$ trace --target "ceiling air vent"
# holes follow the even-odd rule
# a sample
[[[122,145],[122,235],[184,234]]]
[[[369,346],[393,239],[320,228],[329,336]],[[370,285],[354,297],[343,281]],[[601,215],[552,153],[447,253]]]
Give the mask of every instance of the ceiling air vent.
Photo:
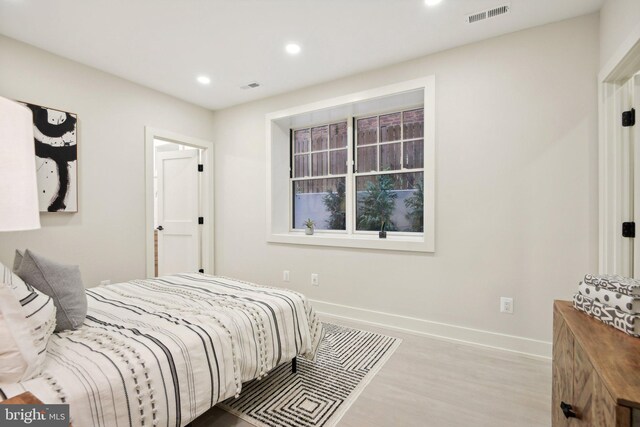
[[[487,18],[487,13],[485,12],[481,12],[471,15],[470,14],[467,18],[468,23],[472,23],[483,20]]]
[[[485,10],[475,13],[467,15],[466,18],[467,23],[473,23],[492,18],[505,14],[510,12],[510,4],[504,5]]]
[[[243,90],[256,88],[260,86],[260,84],[256,82],[253,82],[241,87],[242,90],[243,88]]]

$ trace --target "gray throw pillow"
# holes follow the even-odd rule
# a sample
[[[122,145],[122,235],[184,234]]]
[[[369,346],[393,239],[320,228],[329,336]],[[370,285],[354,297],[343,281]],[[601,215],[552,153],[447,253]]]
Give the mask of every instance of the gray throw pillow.
[[[12,268],[13,273],[16,273],[22,261],[24,255],[22,251],[16,250],[15,253],[14,261],[13,266],[13,270]]]
[[[21,278],[27,283],[53,299],[56,309],[56,332],[78,328],[83,324],[87,311],[87,302],[85,290],[78,266],[69,266],[56,263],[26,250],[16,273]]]

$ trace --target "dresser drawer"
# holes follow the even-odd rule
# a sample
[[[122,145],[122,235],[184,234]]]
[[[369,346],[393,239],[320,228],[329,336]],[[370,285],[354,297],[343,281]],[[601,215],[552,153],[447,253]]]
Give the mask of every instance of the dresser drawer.
[[[574,408],[578,417],[569,425],[596,427],[629,427],[631,414],[629,408],[617,406],[591,364],[587,355],[578,342],[574,342]]]
[[[577,342],[569,335],[564,349],[558,346],[564,352],[564,360],[557,358],[554,351],[553,426],[558,427],[572,426],[579,427],[631,427],[631,412],[629,408],[617,405],[595,371],[586,354]],[[563,402],[570,405],[576,417],[567,418],[560,407]],[[566,381],[566,386],[561,387],[557,385]],[[569,349],[569,344],[573,344],[571,351]],[[572,378],[567,378],[570,372]]]
[[[565,417],[561,409],[561,403],[573,404],[573,367],[574,363],[573,358],[574,340],[566,324],[558,314],[554,313],[553,361],[553,362],[552,365],[552,423],[553,427],[566,427],[570,425],[570,420]]]

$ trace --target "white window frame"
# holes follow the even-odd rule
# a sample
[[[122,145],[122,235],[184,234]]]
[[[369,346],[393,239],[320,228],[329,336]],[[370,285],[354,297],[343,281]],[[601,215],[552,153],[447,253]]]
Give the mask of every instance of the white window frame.
[[[266,115],[266,196],[267,208],[266,217],[267,241],[271,243],[341,247],[422,252],[435,252],[435,76],[425,77],[274,112]],[[355,194],[355,175],[352,171],[354,145],[352,128],[354,123],[351,118],[377,115],[395,111],[405,111],[418,107],[414,102],[378,110],[362,111],[367,106],[380,100],[383,105],[385,99],[401,99],[405,96],[414,100],[416,93],[420,95],[424,112],[424,160],[423,177],[425,198],[424,203],[424,233],[406,232],[387,233],[387,239],[380,239],[377,232],[355,231],[355,208],[353,199]],[[335,123],[347,119],[348,174],[346,180],[346,202],[346,212],[347,230],[318,230],[311,236],[305,235],[303,230],[294,230],[292,222],[292,191],[289,166],[291,129],[309,128],[326,123]],[[402,170],[393,172],[402,174]]]
[[[347,179],[351,181],[352,189],[352,193],[349,193],[353,203],[357,198],[357,187],[356,182],[358,177],[371,176],[375,176],[387,174],[392,175],[408,173],[418,173],[422,172],[424,178],[426,156],[423,152],[423,164],[421,168],[405,169],[403,164],[399,170],[384,171],[380,170],[380,163],[382,146],[399,143],[401,147],[401,160],[404,161],[404,143],[420,140],[423,140],[425,137],[404,139],[404,131],[401,125],[401,138],[397,140],[384,142],[380,141],[380,128],[379,121],[380,117],[390,114],[399,113],[403,116],[405,112],[418,109],[422,109],[423,105],[409,105],[399,110],[398,109],[382,111],[348,118],[352,126],[359,120],[374,117],[378,117],[378,127],[377,138],[375,144],[365,145],[360,147],[366,147],[375,146],[377,150],[377,154],[376,158],[378,171],[358,172],[357,161],[358,161],[357,152],[358,147],[357,140],[353,142],[352,149],[356,151],[352,159],[355,159],[355,170],[351,172],[348,170]],[[379,231],[357,230],[357,207],[354,206],[351,216],[351,227],[354,234],[359,234],[377,237]],[[398,236],[417,236],[425,233],[413,232],[387,231],[387,237]],[[357,134],[357,128],[356,132],[352,132],[352,136]],[[426,115],[424,118],[426,124]],[[426,228],[426,224],[422,226]],[[403,123],[403,117],[401,123]]]
[[[347,146],[333,149],[330,148],[330,133],[328,135],[326,150],[312,150],[313,143],[311,138],[312,130],[319,127],[327,126],[330,132],[330,126],[345,122],[346,120],[335,120],[335,121],[309,126],[292,128],[290,143],[295,145],[295,132],[301,130],[309,129],[310,133],[310,142],[309,151],[301,154],[308,156],[308,167],[311,174],[312,168],[312,154],[316,153],[327,152],[327,175],[317,176],[312,175],[297,177],[295,175],[295,148],[291,148],[291,175],[289,187],[291,192],[288,200],[292,201],[294,196],[293,184],[297,181],[306,181],[320,179],[334,179],[345,178],[345,194],[349,194],[346,190],[351,173],[349,169],[351,163],[349,162],[351,150],[349,148],[350,137],[347,137]],[[331,151],[338,151],[347,149],[347,173],[332,175],[330,172],[331,163],[330,156]],[[291,202],[290,209],[289,233],[298,233],[305,230],[294,229],[293,202]],[[344,234],[348,230],[318,230],[317,228],[316,233],[339,233]],[[347,122],[347,136],[351,130],[348,120]],[[346,218],[344,224],[349,224]],[[348,216],[348,210],[345,205],[345,207]],[[347,198],[345,196],[345,204]]]

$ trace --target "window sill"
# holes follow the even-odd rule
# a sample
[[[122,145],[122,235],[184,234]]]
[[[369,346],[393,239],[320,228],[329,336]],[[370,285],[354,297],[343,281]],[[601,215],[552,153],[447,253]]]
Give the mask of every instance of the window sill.
[[[291,232],[289,233],[275,233],[267,236],[267,242],[272,243],[320,246],[353,248],[360,249],[370,249],[396,251],[425,252],[434,252],[433,247],[426,240],[423,234],[417,236],[397,235],[388,235],[386,239],[381,239],[376,235],[365,234],[363,235],[338,235],[331,233],[317,233],[313,235],[306,235],[302,233]]]

